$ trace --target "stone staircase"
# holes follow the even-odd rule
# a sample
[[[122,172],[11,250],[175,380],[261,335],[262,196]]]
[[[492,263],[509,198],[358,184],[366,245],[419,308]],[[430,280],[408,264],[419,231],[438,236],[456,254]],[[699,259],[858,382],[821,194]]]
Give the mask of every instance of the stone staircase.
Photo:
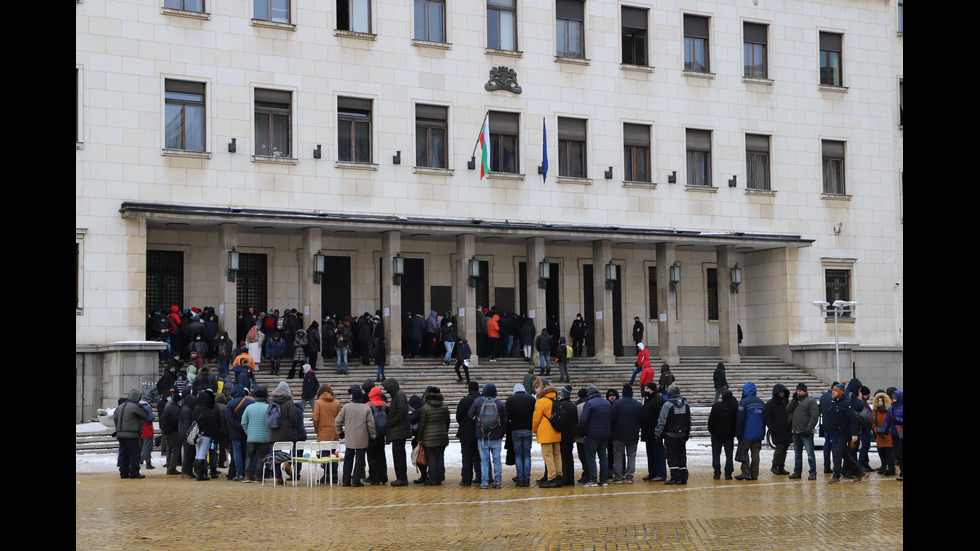
[[[726,369],[727,379],[737,400],[741,397],[741,386],[748,381],[755,382],[758,396],[765,401],[770,400],[774,384],[782,383],[792,392],[799,381],[811,388],[811,394],[822,392],[829,384],[776,357],[753,356],[742,357],[740,365],[728,365]],[[720,359],[708,357],[684,357],[671,370],[682,393],[692,405],[692,436],[708,436],[707,420],[714,397],[713,372]],[[396,378],[407,395],[421,394],[428,385],[439,386],[452,413],[467,391],[467,384],[457,383],[453,366],[443,367],[441,357],[406,359],[402,367],[386,369],[386,376]],[[576,358],[570,359],[569,372],[574,390],[591,385],[597,386],[604,395],[607,389],[613,388],[620,392],[631,376],[634,358],[620,356],[613,365],[601,365],[593,358]],[[522,382],[530,364],[520,358],[509,358],[491,362],[482,358],[479,366],[470,368],[470,376],[482,386],[489,381],[495,383],[501,401],[509,397],[515,384]],[[319,366],[317,377],[320,382],[330,384],[338,398],[346,402],[346,390],[353,384],[361,385],[366,379],[375,380],[376,366],[361,366],[355,358],[350,365],[350,375],[337,375],[334,362]],[[117,444],[111,437],[111,428],[103,432],[76,435],[76,453],[107,453],[115,451]],[[285,361],[280,376],[270,376],[264,364],[256,375],[257,382],[273,390],[289,371]],[[288,380],[296,400],[301,396],[302,378]],[[312,434],[312,408],[307,408],[303,415],[308,434]],[[652,357],[651,362],[659,379],[662,360]],[[553,366],[550,380],[557,389],[558,369]],[[455,440],[456,422],[453,414],[450,430],[450,438]],[[639,399],[638,378],[634,390],[634,398]]]

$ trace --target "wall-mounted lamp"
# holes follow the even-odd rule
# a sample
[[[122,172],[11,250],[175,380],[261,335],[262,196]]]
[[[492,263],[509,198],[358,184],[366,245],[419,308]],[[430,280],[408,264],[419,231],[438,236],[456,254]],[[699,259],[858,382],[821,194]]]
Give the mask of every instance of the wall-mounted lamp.
[[[476,166],[475,157],[473,155],[469,161],[467,161],[467,168],[470,170],[475,170]]]
[[[672,184],[676,183],[677,180],[676,175],[676,171],[671,171],[673,172],[667,175],[668,183]]]
[[[321,144],[317,144],[316,148],[314,149],[313,156],[314,159],[321,159],[321,154],[322,156],[321,149]]]
[[[680,267],[676,261],[669,267],[669,292],[676,292],[678,283],[680,282]]]
[[[393,284],[400,286],[401,284],[401,279],[404,274],[404,258],[400,256],[400,253],[396,253],[394,257],[392,257],[392,266]]]
[[[611,165],[604,173],[605,179],[612,179],[613,177],[613,168]]]
[[[231,142],[228,145],[228,152],[233,153],[235,153],[237,150],[236,138],[231,138]]]
[[[540,263],[539,261],[539,280],[538,284],[540,289],[546,289],[548,280],[550,279],[550,263],[544,257]]]
[[[395,152],[397,153],[393,156],[392,160],[393,164],[398,165],[402,164],[401,163],[401,150]]]
[[[605,266],[605,286],[606,290],[613,290],[616,282],[618,279],[618,273],[617,266],[610,261]]]
[[[227,277],[229,282],[235,282],[237,272],[239,269],[239,253],[234,246],[228,253],[228,272]]]
[[[480,263],[474,254],[468,261],[468,283],[469,287],[475,287],[476,283],[480,276]]]
[[[730,271],[731,277],[731,284],[730,289],[731,293],[736,294],[738,293],[738,288],[742,281],[742,270],[737,263],[732,267]]]
[[[728,180],[728,186],[732,188],[737,187],[737,175],[733,175],[731,179]]]
[[[313,256],[313,284],[320,284],[322,280],[322,276],[325,271],[325,257],[319,249]]]

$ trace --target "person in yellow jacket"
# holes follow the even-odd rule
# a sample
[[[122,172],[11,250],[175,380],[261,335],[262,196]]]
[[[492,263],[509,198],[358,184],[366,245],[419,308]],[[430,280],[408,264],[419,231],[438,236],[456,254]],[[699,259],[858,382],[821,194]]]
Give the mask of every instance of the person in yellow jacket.
[[[540,488],[553,488],[562,486],[562,465],[560,451],[561,433],[553,428],[550,421],[553,407],[556,407],[558,394],[557,390],[551,386],[546,386],[540,390],[536,401],[532,423],[532,429],[541,448],[548,478],[546,482],[539,484]]]

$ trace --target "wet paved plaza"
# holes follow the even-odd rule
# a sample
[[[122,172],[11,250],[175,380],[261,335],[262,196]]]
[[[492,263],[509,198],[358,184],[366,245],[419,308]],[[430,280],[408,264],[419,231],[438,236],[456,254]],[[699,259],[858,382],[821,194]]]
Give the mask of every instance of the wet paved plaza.
[[[204,483],[165,475],[161,467],[147,472],[144,480],[122,480],[112,473],[76,474],[76,549],[164,550],[169,549],[233,550],[238,549],[365,549],[457,550],[530,549],[825,549],[831,548],[892,549],[903,548],[903,483],[871,473],[862,483],[827,484],[830,475],[818,474],[818,481],[794,480],[769,474],[765,457],[759,481],[712,480],[710,465],[693,466],[688,486],[666,486],[661,483],[611,484],[605,487],[518,488],[510,481],[515,468],[505,466],[502,490],[458,486],[459,467],[447,468],[447,482],[441,486],[366,486],[362,488],[281,486],[227,482],[224,477]],[[637,477],[647,474],[638,467]]]

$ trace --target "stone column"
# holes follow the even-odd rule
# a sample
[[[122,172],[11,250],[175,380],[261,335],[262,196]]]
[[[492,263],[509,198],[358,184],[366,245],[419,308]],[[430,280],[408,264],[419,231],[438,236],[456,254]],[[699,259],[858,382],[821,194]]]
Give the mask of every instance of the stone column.
[[[237,246],[238,240],[237,223],[219,224],[218,229],[219,248],[218,255],[219,275],[218,294],[217,298],[219,319],[221,327],[218,329],[226,331],[231,339],[236,339],[237,331],[237,284],[233,281],[228,281],[228,251]],[[237,340],[232,340],[237,347]]]
[[[392,267],[392,258],[401,250],[401,236],[399,231],[394,230],[382,233],[381,272],[382,301],[385,305],[385,309],[382,313],[388,354],[386,367],[399,367],[403,365],[401,331],[402,321],[401,286],[393,284]]]
[[[470,360],[471,366],[479,365],[479,358],[476,352],[476,303],[475,288],[470,286],[468,272],[468,262],[475,254],[475,238],[473,234],[459,234],[456,238],[456,309],[453,313],[457,318],[456,326],[458,338],[464,338],[468,340],[472,351]]]
[[[740,358],[737,339],[737,294],[731,292],[731,269],[735,264],[735,247],[731,245],[721,245],[716,248],[717,289],[719,314],[719,348],[722,361],[726,363],[736,364],[740,363]]]
[[[594,335],[596,359],[603,365],[613,365],[615,361],[614,353],[615,347],[613,340],[613,317],[612,291],[606,289],[605,266],[611,261],[612,253],[611,240],[595,240],[593,244],[593,291],[595,312],[591,313],[594,318]]]
[[[536,335],[540,334],[541,330],[547,326],[546,297],[546,290],[539,287],[539,263],[546,257],[543,237],[533,237],[526,240],[527,290],[527,307],[529,316],[534,315],[533,319]],[[538,366],[540,362],[539,356],[532,343],[532,359],[533,365]]]
[[[657,326],[659,346],[659,355],[661,359],[671,365],[675,365],[679,362],[678,345],[677,340],[672,338],[676,329],[677,295],[679,289],[675,292],[670,291],[670,278],[669,274],[670,266],[675,262],[675,245],[671,243],[656,243],[656,268],[658,303],[658,315]],[[652,328],[647,328],[648,332]]]
[[[299,269],[298,280],[300,308],[304,313],[306,328],[315,320],[319,325],[323,318],[322,313],[322,284],[314,284],[313,279],[313,257],[321,248],[322,233],[318,227],[309,227],[303,229],[303,246],[299,252],[298,265]]]

